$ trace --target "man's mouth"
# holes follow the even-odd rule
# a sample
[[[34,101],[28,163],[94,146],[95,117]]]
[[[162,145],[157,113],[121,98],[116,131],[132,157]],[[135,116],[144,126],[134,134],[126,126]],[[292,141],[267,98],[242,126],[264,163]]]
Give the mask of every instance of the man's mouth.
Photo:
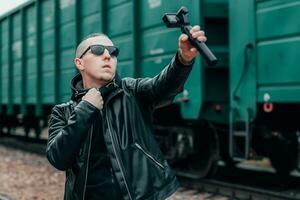
[[[110,65],[103,65],[102,68],[111,68]]]

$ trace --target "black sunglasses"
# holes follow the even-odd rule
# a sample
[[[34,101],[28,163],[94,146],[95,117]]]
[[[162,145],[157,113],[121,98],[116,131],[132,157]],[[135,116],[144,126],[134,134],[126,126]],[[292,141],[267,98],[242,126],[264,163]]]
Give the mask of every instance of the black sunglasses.
[[[113,56],[117,57],[119,53],[119,49],[117,47],[113,46],[107,46],[96,44],[98,45],[92,45],[87,48],[82,54],[79,58],[81,59],[88,51],[90,49],[91,49],[91,53],[95,55],[99,55],[98,56],[103,54],[105,50],[106,49],[107,49],[110,55]]]

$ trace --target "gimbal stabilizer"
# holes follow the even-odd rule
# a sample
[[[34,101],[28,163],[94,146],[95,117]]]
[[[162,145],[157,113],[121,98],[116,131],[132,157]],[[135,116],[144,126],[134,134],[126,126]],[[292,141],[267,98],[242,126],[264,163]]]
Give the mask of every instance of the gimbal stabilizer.
[[[188,14],[188,11],[186,7],[181,7],[177,13],[168,13],[164,14],[163,18],[162,18],[164,22],[168,28],[175,28],[180,27],[182,32],[183,33],[187,35],[188,35],[190,43],[197,49],[204,58],[208,64],[208,65],[212,66],[216,65],[218,60],[206,45],[206,44],[195,39],[191,36],[190,31],[192,27],[189,22],[187,14]]]

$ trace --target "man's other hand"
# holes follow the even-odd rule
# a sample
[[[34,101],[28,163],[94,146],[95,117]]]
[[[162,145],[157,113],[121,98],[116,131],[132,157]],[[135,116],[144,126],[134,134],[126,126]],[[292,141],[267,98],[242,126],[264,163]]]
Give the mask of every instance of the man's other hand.
[[[191,45],[186,34],[181,34],[178,40],[179,40],[179,52],[180,60],[184,63],[182,64],[187,64],[191,62],[198,54],[199,53],[197,49]],[[196,25],[190,31],[191,34],[193,38],[194,38],[201,42],[204,42],[208,39],[205,37],[205,33],[200,28],[200,26]]]
[[[95,88],[91,88],[82,98],[82,100],[84,100],[90,103],[94,106],[100,110],[102,110],[103,106],[103,99],[100,92],[96,89]]]

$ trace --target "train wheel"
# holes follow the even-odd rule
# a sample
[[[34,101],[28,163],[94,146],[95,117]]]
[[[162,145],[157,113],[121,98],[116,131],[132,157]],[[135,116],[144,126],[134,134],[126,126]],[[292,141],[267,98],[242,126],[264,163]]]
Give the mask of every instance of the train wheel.
[[[3,135],[3,130],[2,127],[3,129],[2,125],[2,121],[0,119],[0,136]]]
[[[38,139],[39,139],[43,128],[44,123],[43,118],[41,118],[34,116],[26,116],[28,117],[24,118],[24,126],[23,124],[25,135],[28,139],[31,130],[33,129],[34,133],[34,137]]]
[[[25,137],[28,138],[29,138],[30,128],[30,126],[29,128],[26,124],[24,127]]]
[[[297,132],[274,132],[269,144],[270,144],[269,155],[272,165],[275,169],[278,174],[283,176],[287,176],[291,171],[297,167],[298,155],[298,139],[296,133]]]
[[[43,119],[37,119],[35,125],[34,126],[35,136],[38,140],[39,139],[42,132],[44,121],[43,123]]]
[[[185,174],[190,174],[190,177],[195,178],[201,178],[214,176],[217,171],[218,167],[218,162],[220,157],[219,154],[219,143],[218,136],[215,130],[207,124],[196,129],[193,129],[194,141],[194,152],[188,155],[184,162],[186,167],[187,173]]]

